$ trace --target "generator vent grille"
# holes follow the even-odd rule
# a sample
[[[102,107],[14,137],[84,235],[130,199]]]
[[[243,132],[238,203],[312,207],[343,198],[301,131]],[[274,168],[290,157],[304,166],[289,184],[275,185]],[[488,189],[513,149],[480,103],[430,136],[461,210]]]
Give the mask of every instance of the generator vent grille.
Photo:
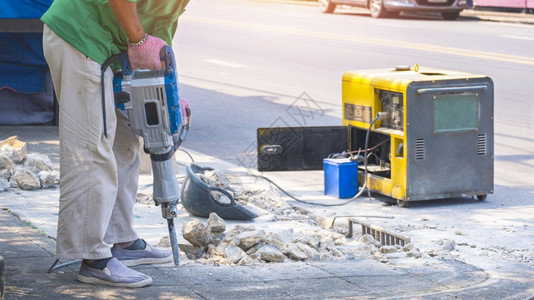
[[[424,139],[420,138],[422,139],[416,139],[415,142],[415,156],[416,160],[421,160],[425,159],[425,144]]]
[[[483,155],[487,154],[487,140],[485,132],[484,134],[478,134],[477,145],[477,154],[479,155]]]

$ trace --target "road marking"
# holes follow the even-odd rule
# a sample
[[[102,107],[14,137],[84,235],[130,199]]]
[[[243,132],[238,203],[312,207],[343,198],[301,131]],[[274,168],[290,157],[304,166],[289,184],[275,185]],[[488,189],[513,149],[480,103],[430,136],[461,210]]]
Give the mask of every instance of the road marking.
[[[430,45],[426,44],[400,41],[396,41],[385,39],[363,37],[351,35],[312,31],[289,27],[283,27],[271,25],[265,25],[209,18],[188,16],[183,16],[181,21],[196,23],[207,24],[245,29],[259,30],[263,31],[289,34],[333,40],[354,42],[381,46],[423,51],[459,56],[479,58],[491,60],[521,64],[534,65],[534,57],[530,57],[504,54],[482,51],[457,48],[451,47]]]
[[[239,64],[231,62],[215,59],[204,59],[204,62],[206,62],[223,66],[234,68],[248,68],[248,65]]]
[[[534,37],[515,36],[505,35],[500,35],[499,37],[512,39],[527,40],[534,40]]]

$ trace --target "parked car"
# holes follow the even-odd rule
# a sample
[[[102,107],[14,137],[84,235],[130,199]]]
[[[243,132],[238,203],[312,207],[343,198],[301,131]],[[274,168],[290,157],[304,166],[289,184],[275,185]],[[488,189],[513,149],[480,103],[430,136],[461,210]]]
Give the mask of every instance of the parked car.
[[[467,0],[318,0],[318,5],[321,12],[326,13],[333,13],[336,6],[339,5],[345,5],[359,7],[363,7],[369,9],[371,16],[375,18],[381,18],[398,15],[401,12],[429,12],[440,13],[444,19],[449,20],[457,19],[461,11],[467,8]]]

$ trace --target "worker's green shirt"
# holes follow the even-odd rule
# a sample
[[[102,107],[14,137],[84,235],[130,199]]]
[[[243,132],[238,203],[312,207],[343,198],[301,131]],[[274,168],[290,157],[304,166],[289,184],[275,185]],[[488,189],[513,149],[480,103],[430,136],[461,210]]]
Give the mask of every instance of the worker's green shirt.
[[[118,23],[107,0],[55,0],[46,13],[42,16],[41,20],[57,34],[67,42],[90,58],[101,64],[111,56],[127,50],[128,38]],[[148,34],[161,38],[171,45],[174,34],[176,30],[178,17],[183,13],[189,0],[126,0],[132,2],[137,2],[138,14],[144,29]]]

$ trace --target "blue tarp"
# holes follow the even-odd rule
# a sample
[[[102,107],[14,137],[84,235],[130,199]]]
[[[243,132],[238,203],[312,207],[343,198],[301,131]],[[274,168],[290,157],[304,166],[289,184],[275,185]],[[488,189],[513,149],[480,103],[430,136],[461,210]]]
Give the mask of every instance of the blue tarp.
[[[8,88],[21,93],[39,93],[45,91],[45,81],[48,68],[43,54],[42,43],[42,33],[0,33],[0,89]]]
[[[53,90],[48,73],[48,67],[44,58],[42,47],[42,33],[36,32],[2,32],[0,27],[0,125],[15,125],[48,124],[52,123],[54,119],[54,105]],[[16,22],[25,22],[25,19],[40,19],[54,0],[0,0],[0,19],[10,19]]]
[[[47,68],[42,49],[42,33],[6,33],[0,32],[0,89],[7,88],[23,93],[30,93],[43,92],[45,88],[45,79]],[[0,0],[0,18],[9,19],[39,19],[49,7],[54,0]]]
[[[35,19],[39,19],[50,6],[54,0],[0,0],[0,18]]]

